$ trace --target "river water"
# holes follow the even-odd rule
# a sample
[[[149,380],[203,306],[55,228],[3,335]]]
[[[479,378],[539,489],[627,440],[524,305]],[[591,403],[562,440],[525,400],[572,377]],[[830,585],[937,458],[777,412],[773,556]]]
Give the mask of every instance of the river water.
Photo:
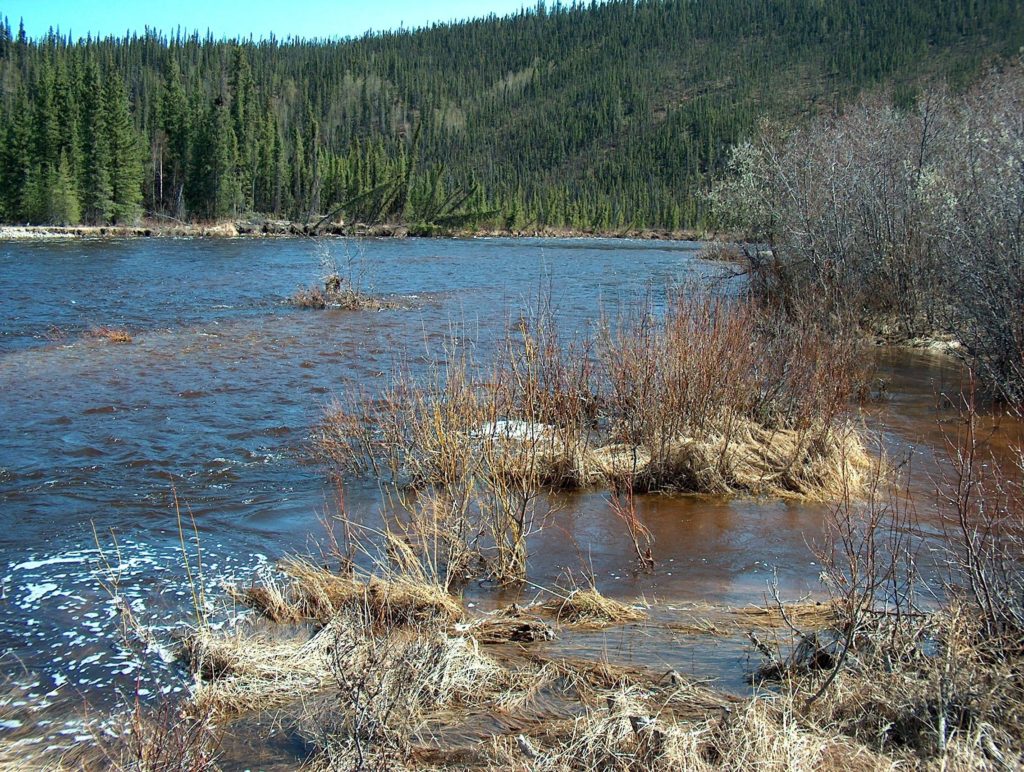
[[[584,333],[598,316],[675,282],[713,280],[728,292],[737,280],[720,279],[725,267],[697,259],[698,243],[607,240],[201,240],[47,241],[0,244],[0,640],[9,692],[0,705],[0,733],[50,721],[71,739],[81,731],[65,720],[84,705],[100,710],[126,694],[177,690],[169,632],[189,615],[193,589],[186,580],[176,500],[184,514],[190,554],[198,531],[204,584],[212,597],[224,581],[243,580],[285,553],[306,551],[322,533],[317,517],[334,506],[334,489],[306,452],[309,430],[333,395],[354,387],[373,394],[399,360],[423,362],[454,334],[486,351],[524,307],[549,294],[567,333]],[[557,524],[534,540],[531,580],[550,587],[566,568],[593,570],[599,589],[616,596],[649,600],[655,620],[692,601],[737,604],[759,602],[774,571],[789,597],[820,590],[812,545],[821,539],[823,507],[789,502],[650,496],[639,500],[641,516],[655,536],[656,571],[649,575],[630,572],[630,546],[601,493],[571,496],[557,513]],[[958,381],[950,361],[925,354],[882,356],[879,373],[889,381],[890,398],[865,418],[891,453],[924,448],[916,481],[927,490],[930,449],[942,443],[935,421],[936,395]],[[740,647],[617,631],[560,642],[575,652],[609,652],[720,679],[726,687],[741,688],[746,667]],[[300,286],[316,283],[331,260],[369,291],[400,300],[402,308],[377,312],[303,311],[283,301]],[[121,640],[115,594],[127,598],[140,621],[155,630],[147,666]],[[376,506],[372,484],[355,480],[348,491],[348,508]],[[100,326],[127,328],[133,342],[119,345],[87,334]]]

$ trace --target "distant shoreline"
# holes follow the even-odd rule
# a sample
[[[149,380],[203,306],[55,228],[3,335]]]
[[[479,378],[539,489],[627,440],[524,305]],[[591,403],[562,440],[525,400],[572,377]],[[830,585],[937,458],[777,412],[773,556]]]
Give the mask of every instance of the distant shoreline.
[[[303,237],[428,238],[614,238],[648,240],[697,241],[712,239],[711,235],[691,230],[650,229],[600,230],[545,227],[536,229],[452,229],[423,233],[403,225],[382,224],[374,226],[330,224],[319,227],[295,222],[269,221],[233,221],[214,223],[189,223],[145,221],[137,225],[88,226],[0,225],[0,241],[18,241],[123,238],[274,238]]]

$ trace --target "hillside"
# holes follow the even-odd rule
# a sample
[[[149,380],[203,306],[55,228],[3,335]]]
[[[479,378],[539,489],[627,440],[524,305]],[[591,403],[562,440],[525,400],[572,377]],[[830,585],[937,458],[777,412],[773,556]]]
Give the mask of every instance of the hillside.
[[[731,145],[754,132],[762,116],[790,123],[843,104],[863,89],[891,83],[897,100],[911,101],[919,79],[941,77],[957,86],[971,81],[986,62],[1017,55],[1024,41],[1024,7],[1015,0],[648,0],[537,8],[511,16],[340,41],[220,41],[182,33],[71,41],[56,31],[32,41],[5,20],[0,31],[0,219],[6,222],[63,223],[130,222],[142,213],[203,220],[258,214],[304,220],[333,212],[351,222],[397,221],[448,226],[481,221],[500,227],[564,226],[605,229],[696,225],[704,214],[699,194]]]

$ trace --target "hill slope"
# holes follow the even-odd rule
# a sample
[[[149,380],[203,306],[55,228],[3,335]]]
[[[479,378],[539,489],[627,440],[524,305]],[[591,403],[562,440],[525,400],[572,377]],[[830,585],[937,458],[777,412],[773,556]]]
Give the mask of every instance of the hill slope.
[[[36,42],[0,27],[0,218],[9,222],[126,222],[144,210],[184,218],[217,218],[256,212],[302,219],[335,209],[350,220],[397,220],[454,225],[483,216],[498,225],[544,224],[602,228],[694,225],[701,219],[698,193],[732,144],[753,132],[761,116],[790,121],[839,105],[866,87],[892,82],[899,98],[910,99],[914,80],[930,75],[966,83],[989,60],[1016,55],[1024,41],[1024,6],[1015,0],[614,0],[608,3],[536,9],[513,16],[378,35],[350,41],[229,41],[151,34],[121,39],[70,41],[53,33]]]

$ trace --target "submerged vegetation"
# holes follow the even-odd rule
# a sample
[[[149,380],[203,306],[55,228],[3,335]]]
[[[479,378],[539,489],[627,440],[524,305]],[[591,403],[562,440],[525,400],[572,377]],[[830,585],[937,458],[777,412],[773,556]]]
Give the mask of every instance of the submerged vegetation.
[[[105,341],[111,343],[125,344],[133,342],[133,337],[129,331],[123,328],[104,326],[91,328],[88,332],[88,337],[93,339]]]
[[[552,591],[552,599],[482,612],[434,581],[429,555],[416,555],[402,538],[387,538],[368,574],[342,559],[338,573],[295,558],[282,562],[275,574],[234,595],[261,612],[229,630],[198,627],[182,643],[195,682],[176,722],[186,722],[210,749],[231,723],[266,715],[277,732],[302,739],[304,768],[314,770],[422,768],[591,770],[690,769],[1014,769],[1024,760],[1024,595],[1019,566],[1024,462],[1018,449],[1010,466],[994,461],[981,440],[980,419],[969,402],[964,404],[962,434],[950,437],[950,471],[940,483],[946,577],[941,587],[920,580],[914,504],[895,479],[876,479],[861,501],[847,496],[829,507],[827,542],[817,547],[827,600],[785,604],[778,596],[764,608],[692,609],[706,621],[686,626],[688,636],[748,635],[765,663],[751,675],[759,687],[747,698],[726,694],[678,674],[598,660],[551,656],[544,643],[578,625],[676,625],[647,619],[640,609],[604,597],[592,586]],[[946,597],[940,609],[926,596],[935,593]]]
[[[299,308],[317,310],[333,309],[338,310],[372,310],[376,311],[397,307],[396,303],[375,297],[356,288],[351,282],[334,273],[325,279],[323,288],[314,286],[300,289],[289,298],[289,303]]]
[[[860,372],[856,345],[827,338],[814,330],[776,323],[748,301],[675,288],[667,293],[663,310],[651,298],[646,306],[619,321],[605,320],[596,336],[562,345],[553,313],[548,309],[514,323],[494,360],[476,362],[470,350],[453,348],[420,379],[400,368],[379,399],[364,401],[358,393],[327,411],[315,438],[316,449],[336,473],[371,470],[403,515],[396,526],[414,547],[430,543],[441,584],[479,572],[504,582],[525,578],[527,536],[550,515],[552,491],[601,486],[630,497],[635,492],[663,491],[736,495],[762,495],[830,500],[864,491],[873,465],[846,410]],[[628,499],[617,510],[630,527],[640,561],[646,562],[643,530],[630,515]]]

